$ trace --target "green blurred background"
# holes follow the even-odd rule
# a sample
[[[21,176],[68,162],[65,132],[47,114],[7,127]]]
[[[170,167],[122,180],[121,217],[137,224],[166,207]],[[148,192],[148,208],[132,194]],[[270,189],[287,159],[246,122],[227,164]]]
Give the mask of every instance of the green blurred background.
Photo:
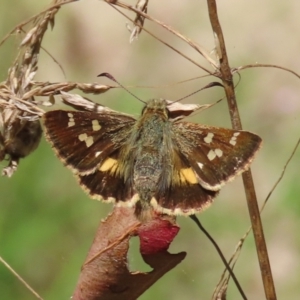
[[[110,212],[111,206],[90,199],[77,184],[70,171],[63,166],[49,146],[43,139],[38,149],[26,159],[22,160],[18,170],[12,178],[0,177],[0,255],[45,299],[69,299],[75,286],[80,270],[100,220]],[[125,85],[164,85],[202,75],[201,70],[145,33],[134,44],[129,44],[129,33],[126,28],[126,19],[102,1],[80,1],[63,7],[56,17],[54,30],[47,32],[43,45],[62,65],[66,73],[66,79],[59,68],[45,52],[41,52],[37,81],[66,81],[110,83],[106,78],[95,78],[100,72],[109,72]],[[259,202],[261,204],[278,178],[299,137],[300,89],[299,79],[281,70],[260,68],[243,71],[241,81],[236,90],[244,128],[260,135],[264,141],[263,147],[252,166]],[[260,1],[218,0],[219,13],[231,66],[236,67],[256,62],[282,65],[300,73],[300,21],[299,16],[300,2],[296,0],[275,2],[271,0]],[[273,194],[262,216],[274,278],[279,299],[299,299],[300,281],[300,199],[299,169],[300,159],[298,150],[280,184]],[[170,252],[186,251],[188,255],[184,261],[147,291],[140,299],[209,299],[223,270],[221,261],[210,243],[188,218],[178,217],[181,230],[171,247]],[[237,242],[249,226],[249,219],[241,179],[240,178],[227,185],[210,208],[200,215],[203,224],[217,241],[227,257],[231,256]],[[215,46],[207,13],[206,0],[192,2],[176,0],[159,5],[159,1],[150,1],[148,13],[172,26],[210,51]],[[249,299],[264,299],[264,295],[252,233],[246,243],[236,267],[235,272]],[[2,0],[0,6],[0,37],[4,36],[13,27],[46,7],[49,1],[21,0]],[[143,99],[159,97],[175,100],[197,90],[213,79],[207,78],[176,86],[154,89],[136,88],[131,91]],[[112,108],[138,116],[142,105],[123,90],[115,89],[105,95],[88,97]],[[0,263],[0,299],[35,299],[27,289]],[[226,101],[189,119],[212,125],[230,127]],[[202,57],[185,44],[157,26],[146,21],[147,28],[198,62],[210,68]],[[0,49],[0,81],[5,80],[9,66],[14,58],[20,41],[18,36],[13,35]],[[198,93],[185,101],[189,103],[211,103],[223,96],[222,89],[215,88]],[[132,269],[148,270],[141,264],[135,240],[130,256]],[[235,287],[231,282],[227,299],[241,299]],[[0,167],[4,167],[7,162],[1,162]]]

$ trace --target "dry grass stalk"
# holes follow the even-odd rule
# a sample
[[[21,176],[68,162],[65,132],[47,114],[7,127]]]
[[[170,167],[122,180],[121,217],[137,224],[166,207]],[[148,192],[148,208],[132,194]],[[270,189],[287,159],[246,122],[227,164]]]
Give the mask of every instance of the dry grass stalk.
[[[20,44],[20,49],[15,60],[8,72],[8,76],[6,80],[0,84],[0,161],[8,158],[9,162],[8,166],[3,169],[2,174],[10,177],[16,171],[20,158],[24,158],[38,147],[42,132],[39,119],[44,111],[38,105],[48,106],[53,104],[54,100],[53,95],[57,94],[61,91],[69,91],[76,88],[86,93],[100,94],[113,87],[103,85],[88,83],[81,83],[61,82],[57,83],[41,82],[33,82],[34,78],[38,70],[38,62],[42,41],[45,33],[49,27],[54,28],[54,18],[58,11],[61,5],[70,3],[75,1],[60,1],[56,0],[51,7],[34,17],[16,27],[14,31],[19,31],[26,32],[25,25],[30,25],[34,26],[28,31]],[[45,96],[49,97],[49,101],[45,101],[39,102],[35,100],[35,96]]]
[[[42,39],[49,25],[54,26],[54,17],[60,8],[56,7],[39,16],[33,20],[34,26],[28,31],[20,45],[20,49],[14,62],[8,73],[8,77],[5,82],[1,83],[0,88],[0,160],[3,160],[7,155],[9,158],[9,163],[7,167],[3,169],[2,174],[11,177],[16,170],[18,165],[19,159],[27,156],[38,147],[42,132],[40,122],[36,118],[34,110],[31,110],[34,102],[33,96],[28,96],[23,100],[23,96],[31,90],[32,86],[32,81],[36,74],[38,67],[38,60]],[[30,103],[28,110],[24,102]],[[59,1],[55,1],[57,4]],[[19,29],[23,29],[21,26]]]
[[[144,22],[145,18],[139,14],[137,14],[135,19],[134,22],[135,25],[133,29],[131,30],[128,25],[128,28],[131,33],[130,38],[130,43],[138,39],[138,37],[142,30],[144,25]],[[148,2],[148,0],[139,0],[135,6],[135,8],[147,14]]]

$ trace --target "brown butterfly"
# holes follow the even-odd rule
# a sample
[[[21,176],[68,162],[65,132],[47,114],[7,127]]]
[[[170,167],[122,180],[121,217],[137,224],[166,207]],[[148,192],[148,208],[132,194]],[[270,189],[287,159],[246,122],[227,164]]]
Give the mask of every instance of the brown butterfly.
[[[260,137],[250,132],[208,126],[183,121],[182,118],[198,108],[172,102],[162,99],[152,99],[146,103],[138,120],[128,115],[111,110],[102,106],[98,106],[98,111],[67,111],[59,110],[47,112],[43,117],[47,138],[59,157],[76,175],[81,186],[94,198],[129,206],[135,206],[135,212],[139,219],[144,220],[155,211],[161,213],[173,215],[188,215],[196,213],[208,206],[224,184],[232,180],[239,174],[248,168],[260,146],[262,141]]]

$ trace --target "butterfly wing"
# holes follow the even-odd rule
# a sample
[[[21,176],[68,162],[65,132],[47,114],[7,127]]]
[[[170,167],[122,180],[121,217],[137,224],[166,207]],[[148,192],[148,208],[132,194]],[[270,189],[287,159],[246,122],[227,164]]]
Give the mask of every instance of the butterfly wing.
[[[138,194],[134,191],[132,183],[124,178],[124,170],[120,159],[118,159],[120,151],[116,149],[115,153],[111,154],[97,170],[93,173],[86,175],[78,175],[79,183],[87,192],[92,198],[112,202],[126,203],[126,206],[133,206],[138,199]]]
[[[230,181],[236,176],[248,168],[256,153],[259,149],[262,141],[260,137],[250,132],[244,131],[239,131],[223,128],[214,127],[185,122],[173,122],[173,139],[180,152],[185,158],[195,173],[200,184],[205,189],[213,191],[218,191],[226,182]]]
[[[156,195],[151,199],[151,204],[156,211],[172,215],[190,215],[201,211],[210,205],[219,192],[216,191],[207,190],[200,185],[198,181],[197,176],[188,160],[184,157],[174,145],[173,160],[173,167],[171,183],[168,187],[163,186],[159,186]],[[160,182],[163,183],[163,177]]]
[[[192,214],[200,211],[211,203],[221,187],[247,168],[253,159],[261,144],[261,139],[253,133],[184,122],[172,122],[170,133],[167,135],[168,155],[172,156],[171,162],[172,168],[171,174],[162,171],[162,177],[158,185],[156,193],[150,202],[156,211],[169,214]],[[122,158],[122,150],[126,149],[126,145],[136,121],[130,116],[113,112],[108,112],[101,114],[95,112],[51,111],[44,115],[44,120],[46,136],[56,151],[59,158],[77,174],[80,183],[92,197],[108,201],[117,201],[126,202],[126,205],[134,205],[138,198],[132,183],[131,172],[127,167],[135,162],[129,163]],[[131,152],[130,158],[134,157]]]
[[[132,199],[134,195],[132,185],[124,180],[124,171],[120,163],[120,150],[130,135],[132,127],[136,121],[132,117],[122,114],[112,112],[103,114],[92,112],[64,111],[59,110],[48,112],[43,116],[47,140],[51,143],[57,155],[77,176],[82,187],[94,198],[109,201],[126,201]]]
[[[159,212],[175,215],[190,215],[199,212],[211,204],[213,199],[217,196],[218,192],[223,185],[245,170],[250,164],[261,145],[261,138],[254,134],[246,131],[239,131],[185,122],[174,122],[170,133],[172,142],[173,160],[173,167],[171,184],[167,187],[159,185],[156,195],[151,201],[152,206]],[[162,177],[161,183],[165,182]]]

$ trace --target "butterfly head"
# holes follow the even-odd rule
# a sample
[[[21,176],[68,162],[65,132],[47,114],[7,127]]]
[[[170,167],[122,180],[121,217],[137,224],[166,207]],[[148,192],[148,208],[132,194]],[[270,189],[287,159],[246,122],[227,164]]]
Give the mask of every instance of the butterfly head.
[[[153,115],[157,114],[161,115],[165,118],[167,119],[169,116],[169,112],[167,106],[168,105],[166,100],[164,99],[152,99],[147,102],[142,111],[142,114],[143,116],[148,115]]]

